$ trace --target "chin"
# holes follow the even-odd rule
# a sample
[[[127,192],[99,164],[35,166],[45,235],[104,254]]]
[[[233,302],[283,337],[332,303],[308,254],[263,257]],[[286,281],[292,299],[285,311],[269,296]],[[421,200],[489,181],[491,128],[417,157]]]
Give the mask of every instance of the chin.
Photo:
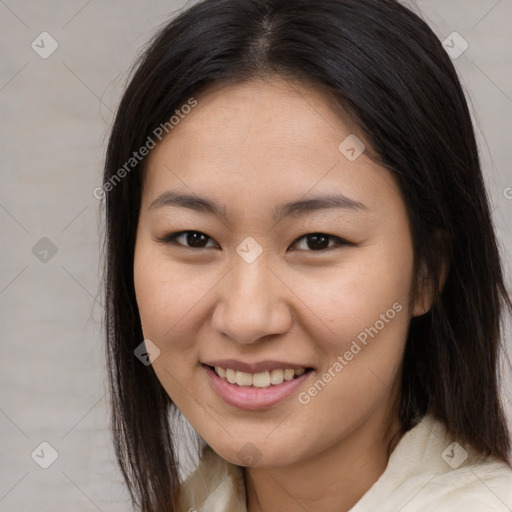
[[[227,439],[226,444],[208,443],[216,453],[229,462],[236,465],[245,467],[268,468],[274,468],[287,466],[296,462],[298,454],[292,444],[288,445],[277,439],[272,440],[263,438],[260,439],[248,436],[246,440],[235,441],[232,439]]]

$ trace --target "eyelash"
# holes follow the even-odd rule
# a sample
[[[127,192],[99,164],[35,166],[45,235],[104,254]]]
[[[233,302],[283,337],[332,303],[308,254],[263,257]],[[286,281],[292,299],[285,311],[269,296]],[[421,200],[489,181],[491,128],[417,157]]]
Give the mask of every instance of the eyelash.
[[[176,239],[183,235],[194,233],[206,236],[210,240],[214,240],[203,232],[192,230],[186,230],[184,231],[170,233],[160,238],[157,238],[156,241],[165,244],[174,244],[189,249],[206,249],[209,247],[202,247],[196,248],[181,244],[176,242]],[[296,239],[293,243],[294,244],[300,240],[305,239],[310,236],[322,236],[336,242],[334,245],[326,248],[315,250],[306,250],[306,252],[323,252],[327,250],[335,248],[336,246],[353,245],[349,242],[339,237],[320,232],[312,232],[304,235]]]

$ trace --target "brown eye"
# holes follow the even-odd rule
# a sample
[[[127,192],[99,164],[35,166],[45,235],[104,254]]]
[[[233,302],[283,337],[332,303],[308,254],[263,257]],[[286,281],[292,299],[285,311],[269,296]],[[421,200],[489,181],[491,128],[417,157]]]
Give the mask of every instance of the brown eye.
[[[306,241],[305,247],[299,248],[301,250],[318,251],[329,249],[337,245],[346,245],[350,243],[340,238],[335,236],[322,233],[312,233],[303,236],[296,240],[295,244],[302,240]],[[334,241],[335,243],[329,246],[329,241]]]
[[[158,241],[166,244],[173,243],[182,246],[190,248],[207,248],[207,240],[214,240],[207,235],[201,232],[197,231],[180,231],[182,232],[171,233],[157,240]]]

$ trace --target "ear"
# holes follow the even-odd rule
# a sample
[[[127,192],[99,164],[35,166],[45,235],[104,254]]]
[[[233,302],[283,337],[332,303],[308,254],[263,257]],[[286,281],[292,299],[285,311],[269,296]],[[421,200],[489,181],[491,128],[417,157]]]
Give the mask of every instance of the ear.
[[[419,269],[418,282],[418,292],[413,304],[412,317],[420,316],[427,313],[432,308],[435,297],[435,284],[431,276],[428,275],[425,262],[422,262]],[[441,256],[439,282],[437,283],[437,287],[439,294],[442,293],[448,274],[450,267],[449,261],[445,251]],[[444,247],[448,247],[447,243]]]

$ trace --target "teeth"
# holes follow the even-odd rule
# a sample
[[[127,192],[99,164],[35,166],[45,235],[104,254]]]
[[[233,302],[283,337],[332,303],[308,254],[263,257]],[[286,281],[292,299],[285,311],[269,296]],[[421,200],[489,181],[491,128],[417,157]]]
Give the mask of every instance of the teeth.
[[[252,386],[262,388],[268,387],[271,385],[278,385],[283,383],[283,381],[288,381],[293,380],[295,376],[299,376],[305,373],[305,368],[295,369],[275,369],[271,371],[262,372],[254,374],[238,371],[229,368],[215,367],[215,371],[219,377],[226,379],[229,383],[241,386]]]
[[[293,369],[286,369],[284,372],[284,380],[286,380],[288,381],[293,379],[295,373]]]
[[[258,373],[252,375],[252,385],[258,387],[266,387],[270,386],[271,383],[270,378],[270,374],[267,370],[266,372]],[[246,374],[250,378],[251,374]]]
[[[253,378],[251,374],[243,372],[237,371],[236,372],[236,384],[240,385],[241,386],[249,386],[253,384]]]
[[[278,385],[282,383],[284,379],[283,376],[284,372],[280,369],[275,369],[270,372],[270,383],[274,385]]]
[[[232,384],[236,383],[236,374],[235,370],[231,369],[226,369],[226,378],[228,382]]]

